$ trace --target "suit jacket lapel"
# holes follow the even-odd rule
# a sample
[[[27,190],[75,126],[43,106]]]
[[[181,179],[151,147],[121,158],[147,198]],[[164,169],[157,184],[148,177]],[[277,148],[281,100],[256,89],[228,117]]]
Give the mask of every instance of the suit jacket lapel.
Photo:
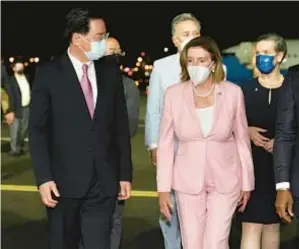
[[[224,105],[226,92],[225,93],[224,84],[222,83],[219,83],[215,84],[215,94],[214,101],[215,105],[213,119],[213,123],[211,129],[211,130],[208,136],[212,136],[214,135],[216,130],[217,124],[219,117],[221,114],[222,109]]]
[[[196,108],[194,100],[193,90],[192,87],[192,83],[190,82],[185,82],[186,86],[184,90],[184,100],[188,106],[188,107],[190,114],[191,118],[195,121],[194,123],[196,124],[196,128],[201,137],[203,137],[203,134],[201,128],[201,124],[199,118],[197,114]]]
[[[97,97],[95,109],[94,116],[95,117],[97,113],[102,101],[103,101],[103,84],[105,81],[105,72],[103,60],[104,62],[105,58],[104,57],[96,61],[94,61],[94,65],[96,78],[97,86]]]

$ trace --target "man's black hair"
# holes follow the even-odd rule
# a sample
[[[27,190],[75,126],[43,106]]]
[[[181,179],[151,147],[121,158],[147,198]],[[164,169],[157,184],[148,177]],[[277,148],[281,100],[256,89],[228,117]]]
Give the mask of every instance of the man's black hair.
[[[103,17],[102,16],[98,14],[92,13],[87,9],[75,8],[70,11],[66,16],[66,23],[65,36],[67,40],[71,43],[72,37],[74,33],[78,33],[84,35],[85,35],[89,32],[90,26],[90,20],[97,19],[103,19]]]

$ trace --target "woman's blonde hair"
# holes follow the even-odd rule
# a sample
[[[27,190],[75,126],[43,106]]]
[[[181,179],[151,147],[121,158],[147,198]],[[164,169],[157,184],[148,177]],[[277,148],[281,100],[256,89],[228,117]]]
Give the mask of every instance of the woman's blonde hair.
[[[202,48],[211,54],[211,57],[214,64],[215,68],[212,73],[212,79],[215,83],[223,81],[225,77],[225,73],[224,73],[221,54],[217,44],[216,43],[212,38],[205,36],[201,36],[193,39],[189,42],[186,45],[182,51],[180,57],[180,63],[182,71],[181,72],[181,81],[188,81],[190,78],[187,68],[188,64],[188,59],[187,54],[189,49],[195,47],[200,47]]]

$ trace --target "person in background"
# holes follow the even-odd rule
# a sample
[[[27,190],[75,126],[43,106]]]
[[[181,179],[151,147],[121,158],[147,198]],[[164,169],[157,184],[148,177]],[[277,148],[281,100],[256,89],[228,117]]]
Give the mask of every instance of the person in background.
[[[150,78],[147,101],[145,124],[145,143],[149,150],[153,166],[156,166],[157,148],[159,138],[160,122],[162,116],[164,92],[169,86],[179,82],[181,71],[179,60],[180,54],[185,45],[193,38],[200,36],[201,26],[200,22],[191,13],[183,13],[178,15],[173,19],[171,24],[172,40],[177,49],[177,53],[158,60],[154,62],[154,66]],[[161,215],[159,221],[164,239],[165,249],[181,249],[181,239],[176,206],[176,200],[173,191],[172,193],[172,215],[171,220],[166,220]]]
[[[48,217],[50,244],[50,249],[78,249],[81,240],[84,249],[106,249],[110,247],[110,240],[112,221],[116,198],[123,200],[129,199],[131,195],[132,169],[130,134],[124,91],[119,66],[116,59],[110,56],[105,56],[106,50],[106,40],[108,35],[105,22],[100,14],[84,9],[77,8],[71,10],[66,16],[66,26],[65,35],[70,45],[63,55],[41,65],[37,69],[33,86],[32,99],[30,108],[29,139],[30,149],[36,181],[43,203],[46,207]]]
[[[13,107],[15,118],[13,122],[9,125],[11,142],[10,143],[11,147],[11,151],[8,153],[12,156],[19,156],[25,152],[24,145],[25,147],[25,139],[28,133],[29,112],[29,108],[31,97],[31,87],[28,76],[25,75],[24,70],[24,64],[19,61],[14,62],[12,67],[14,74],[10,77],[9,84],[12,91],[13,97]]]
[[[177,201],[183,248],[188,249],[229,249],[228,242],[232,218],[238,205],[241,212],[245,210],[251,192],[254,188],[254,175],[248,128],[242,91],[240,87],[224,80],[224,72],[221,60],[221,55],[217,45],[210,37],[196,37],[186,45],[181,54],[180,61],[182,69],[181,82],[169,87],[165,93],[164,104],[157,155],[157,187],[159,195],[160,210],[167,220],[171,220],[171,189],[175,190]],[[175,139],[178,143],[178,149],[176,154],[174,150]]]
[[[129,122],[130,132],[131,137],[133,137],[136,133],[138,129],[139,118],[140,102],[140,96],[138,88],[133,80],[128,77],[124,75],[122,75],[123,82],[126,101],[126,106],[127,106]],[[119,42],[114,38],[110,36],[107,40],[107,50],[106,55],[116,55],[119,61],[123,55]]]
[[[248,130],[251,142],[255,176],[255,190],[252,192],[250,200],[245,211],[239,215],[242,222],[242,230],[241,249],[263,249],[265,248],[278,249],[280,244],[280,217],[276,214],[275,203],[275,198],[276,194],[273,164],[273,147],[275,135],[275,128],[277,109],[277,104],[283,83],[284,78],[280,71],[280,66],[287,52],[287,48],[286,41],[280,36],[276,34],[266,34],[259,37],[255,46],[256,52],[256,66],[260,76],[251,80],[242,86],[245,98],[247,116],[249,128]]]
[[[14,104],[12,89],[10,84],[9,83],[10,80],[6,68],[3,63],[3,58],[1,58],[1,89],[2,87],[5,91],[8,98],[7,107],[7,109],[6,110],[2,109],[5,117],[6,123],[9,125],[13,124],[12,123],[15,119]]]
[[[139,91],[134,81],[126,76],[122,75],[125,96],[129,122],[130,133],[131,139],[135,135],[138,129],[139,118],[140,100],[140,96]],[[124,206],[124,201],[117,200],[116,205],[113,216],[113,221],[111,235],[111,244],[110,249],[120,249],[122,230],[122,221]],[[114,55],[119,58],[123,54],[119,43],[116,39],[110,36],[107,40],[106,55]]]
[[[297,236],[296,249],[299,249],[299,142],[298,138],[299,120],[299,66],[296,65],[290,70],[286,76],[278,104],[274,150],[274,165],[276,188],[276,211],[280,218],[281,218],[287,223],[291,223],[295,216],[297,221]]]

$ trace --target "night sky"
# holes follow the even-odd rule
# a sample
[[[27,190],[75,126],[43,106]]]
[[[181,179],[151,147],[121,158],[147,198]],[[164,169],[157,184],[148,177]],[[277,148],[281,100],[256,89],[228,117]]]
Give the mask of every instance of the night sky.
[[[97,9],[104,17],[111,35],[117,37],[127,54],[126,60],[129,65],[134,65],[141,51],[148,53],[153,60],[175,52],[171,39],[171,31],[170,26],[172,18],[179,13],[192,12],[202,23],[202,34],[210,36],[216,40],[221,49],[235,45],[242,41],[255,40],[261,33],[276,32],[286,38],[298,38],[299,34],[298,16],[299,2],[169,2],[116,2],[1,2],[2,8],[1,18],[2,38],[2,53],[4,57],[21,55],[45,57],[56,56],[64,52],[67,46],[63,36],[64,28],[63,24],[65,15],[71,8],[78,7]],[[171,48],[168,53],[163,52],[164,47]]]

